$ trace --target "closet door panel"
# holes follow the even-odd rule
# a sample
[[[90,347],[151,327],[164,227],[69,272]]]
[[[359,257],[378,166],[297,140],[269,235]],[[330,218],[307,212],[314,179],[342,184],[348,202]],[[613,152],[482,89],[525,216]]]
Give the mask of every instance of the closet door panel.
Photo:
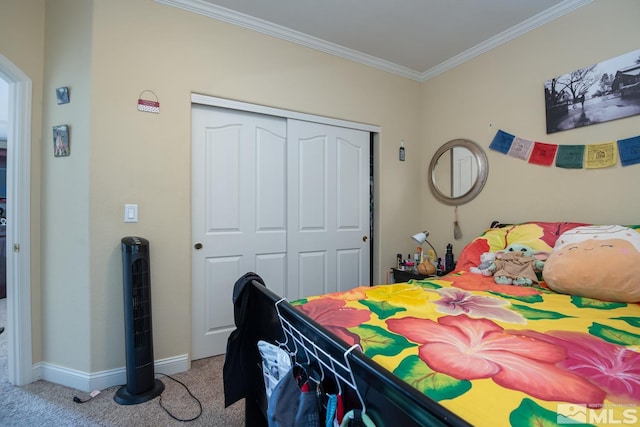
[[[233,315],[232,295],[234,282],[247,271],[255,271],[268,283],[278,284],[286,290],[286,203],[286,119],[207,106],[193,105],[192,111],[192,360],[224,353],[228,336],[235,327]]]
[[[292,289],[289,298],[298,298],[341,290],[347,290],[369,282],[369,168],[369,132],[289,119],[288,123],[289,179],[288,183],[289,205],[287,247],[290,260],[289,279]],[[314,268],[303,268],[310,254],[322,252],[326,253],[324,264],[314,264]],[[293,292],[293,283],[297,283],[297,292]],[[325,282],[319,285],[320,276]]]
[[[216,233],[239,232],[241,228],[241,217],[240,213],[241,205],[241,175],[242,171],[240,167],[241,159],[241,128],[237,125],[205,129],[205,150],[204,165],[209,195],[206,200],[206,229],[208,233]],[[218,176],[226,176],[227,180],[220,180]]]
[[[322,231],[327,231],[327,205],[328,167],[327,163],[328,141],[327,136],[302,138],[295,142],[298,146],[298,155],[296,159],[298,164],[297,170],[298,192],[298,219],[298,231],[302,233]]]
[[[285,286],[286,282],[281,278],[285,278],[287,274],[287,258],[286,253],[275,253],[271,254],[257,254],[255,262],[256,267],[255,271],[260,272],[259,274],[267,284],[272,291],[279,295],[285,295],[286,290]]]
[[[256,231],[263,233],[286,233],[286,139],[281,135],[276,135],[266,129],[258,128],[256,132],[255,150],[256,154]]]
[[[337,250],[337,262],[336,266],[337,278],[337,290],[342,292],[347,291],[353,288],[353,283],[359,283],[359,271],[361,267],[360,253],[360,249]]]
[[[337,169],[336,169],[338,185],[336,189],[337,193],[337,230],[359,230],[368,228],[368,216],[367,218],[367,224],[361,224],[364,219],[362,214],[363,206],[360,206],[362,199],[359,194],[364,184],[362,181],[366,175],[368,181],[368,170],[363,171],[363,161],[362,157],[365,153],[361,147],[341,138],[337,138]]]
[[[298,257],[298,270],[299,274],[296,282],[298,287],[298,294],[306,296],[315,295],[320,295],[334,290],[329,290],[328,283],[327,270],[328,266],[327,251],[316,251],[300,253]]]
[[[219,290],[212,286],[204,288],[204,298],[201,300],[204,306],[204,316],[199,319],[203,323],[198,325],[200,329],[215,333],[220,329],[224,329],[228,324],[229,317],[233,318],[233,304],[220,304]],[[231,256],[227,257],[220,257],[210,258],[206,260],[206,268],[205,277],[208,282],[212,283],[229,281],[234,282],[241,274],[241,256]]]

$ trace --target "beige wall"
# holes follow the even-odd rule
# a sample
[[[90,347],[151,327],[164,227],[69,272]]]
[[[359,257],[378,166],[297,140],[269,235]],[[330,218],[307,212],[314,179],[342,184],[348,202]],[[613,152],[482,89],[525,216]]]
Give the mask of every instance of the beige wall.
[[[381,203],[378,217],[382,220],[382,239],[388,241],[387,252],[393,251],[396,227],[388,224],[409,224],[417,214],[420,202],[417,195],[402,195],[402,182],[417,182],[421,170],[416,156],[418,152],[419,83],[211,19],[145,0],[94,1],[92,78],[91,85],[91,169],[90,173],[91,301],[92,370],[123,366],[121,264],[120,239],[128,234],[147,237],[151,242],[154,325],[154,348],[156,359],[190,353],[190,294],[191,263],[190,196],[190,97],[193,92],[376,125],[382,129],[377,155],[380,162],[379,196],[390,203]],[[137,98],[144,89],[152,90],[159,98],[161,111],[159,115],[137,112]],[[140,223],[124,225],[122,217],[124,203],[138,203]],[[396,158],[401,138],[405,139],[408,152],[415,157],[402,165]]]
[[[46,2],[45,43],[43,142],[42,146],[43,162],[42,202],[47,214],[42,219],[42,316],[43,352],[45,361],[85,372],[92,372],[90,343],[103,338],[91,334],[91,327],[95,320],[90,297],[94,290],[90,267],[91,253],[89,224],[92,213],[90,209],[90,175],[92,142],[90,136],[91,119],[92,37],[92,1],[80,0],[56,0]],[[70,157],[53,157],[52,126],[69,125]],[[55,89],[68,85],[71,103],[58,105]]]
[[[42,154],[42,105],[44,54],[44,21],[45,15],[44,0],[2,0],[0,7],[0,53],[31,79],[32,88],[31,135],[31,178],[32,187],[30,195],[31,217],[31,275],[32,317],[32,349],[34,362],[42,360],[42,356],[40,262],[41,230],[40,224],[41,214],[41,190],[40,185],[42,178],[41,168]]]
[[[32,202],[36,212],[33,223],[34,247],[42,248],[43,263],[37,250],[34,257],[34,360],[93,373],[124,366],[124,351],[120,238],[140,234],[151,241],[155,358],[179,356],[190,352],[190,203],[190,96],[192,92],[376,125],[382,129],[375,149],[377,250],[375,280],[382,281],[397,252],[407,253],[415,248],[408,236],[425,227],[432,231],[431,241],[440,251],[452,236],[453,209],[436,203],[425,185],[428,162],[438,146],[452,138],[465,137],[479,142],[489,154],[490,172],[486,188],[477,199],[459,209],[465,239],[455,242],[457,251],[492,219],[515,221],[532,219],[635,223],[640,201],[629,196],[640,173],[640,167],[569,171],[530,165],[487,149],[498,128],[524,137],[562,144],[593,143],[636,135],[640,118],[636,117],[546,136],[542,85],[548,78],[636,49],[639,31],[633,20],[640,10],[633,0],[610,2],[598,0],[569,15],[422,84],[257,33],[146,0],[47,0],[46,5],[46,55],[45,46],[44,1],[3,0],[3,12],[0,16],[0,52],[34,78],[34,172]],[[49,137],[51,126],[63,121],[72,125],[71,157],[54,160]],[[162,106],[159,115],[137,112],[136,101],[144,89],[155,91]],[[52,96],[56,86],[70,85],[72,104],[57,106]],[[138,203],[140,220],[136,225],[122,222],[124,203]],[[405,140],[407,161],[398,162],[399,141]],[[42,307],[44,319],[40,319],[40,263],[44,277]],[[69,259],[79,250],[79,266]],[[41,76],[46,57],[46,78]],[[12,15],[4,15],[5,3]]]
[[[458,209],[465,238],[459,241],[453,239],[454,208],[442,205],[433,198],[426,184],[421,187],[422,203],[421,213],[425,226],[433,230],[431,242],[442,252],[447,242],[453,242],[456,254],[472,238],[480,233],[494,219],[509,222],[535,220],[635,224],[640,222],[640,198],[635,196],[640,178],[640,166],[571,170],[531,165],[488,148],[498,128],[526,139],[557,144],[596,144],[640,135],[640,115],[568,131],[546,134],[543,84],[549,79],[638,49],[640,2],[632,0],[610,1],[597,0],[565,16],[424,83],[422,87],[422,161],[426,165],[439,145],[453,138],[468,138],[480,144],[487,153],[489,161],[489,179],[480,197]],[[425,167],[421,172],[421,182],[426,183],[427,172]]]

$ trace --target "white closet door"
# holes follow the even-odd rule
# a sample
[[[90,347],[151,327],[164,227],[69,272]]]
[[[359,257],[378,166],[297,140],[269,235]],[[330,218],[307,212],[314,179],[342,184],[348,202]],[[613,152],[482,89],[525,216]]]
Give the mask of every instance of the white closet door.
[[[369,132],[290,119],[288,123],[288,225],[287,248],[289,261],[287,298],[293,299],[330,292],[344,291],[369,282],[370,247],[369,242]]]
[[[284,294],[287,279],[286,232],[287,223],[286,196],[286,119],[194,104],[192,110],[192,239],[192,360],[224,353],[228,336],[234,328],[232,294],[234,282],[246,272],[253,271],[259,274],[274,292]]]

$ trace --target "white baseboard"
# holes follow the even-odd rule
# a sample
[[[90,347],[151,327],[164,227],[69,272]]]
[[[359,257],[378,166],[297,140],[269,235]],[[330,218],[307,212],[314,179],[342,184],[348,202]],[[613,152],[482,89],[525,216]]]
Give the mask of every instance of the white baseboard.
[[[126,383],[126,368],[124,367],[100,372],[88,373],[43,362],[33,365],[33,381],[40,379],[86,392],[90,392],[94,390],[101,390]],[[155,361],[154,368],[156,373],[171,374],[187,371],[190,367],[190,359],[188,354],[187,354]]]

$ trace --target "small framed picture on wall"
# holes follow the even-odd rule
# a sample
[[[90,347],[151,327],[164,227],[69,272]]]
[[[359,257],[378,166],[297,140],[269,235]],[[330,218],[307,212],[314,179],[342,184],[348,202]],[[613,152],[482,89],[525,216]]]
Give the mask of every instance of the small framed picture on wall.
[[[67,87],[60,87],[56,89],[56,93],[57,103],[58,105],[65,104],[70,102],[69,95],[69,88]]]
[[[67,125],[53,126],[53,139],[54,157],[60,157],[69,156],[70,152],[69,129]]]

